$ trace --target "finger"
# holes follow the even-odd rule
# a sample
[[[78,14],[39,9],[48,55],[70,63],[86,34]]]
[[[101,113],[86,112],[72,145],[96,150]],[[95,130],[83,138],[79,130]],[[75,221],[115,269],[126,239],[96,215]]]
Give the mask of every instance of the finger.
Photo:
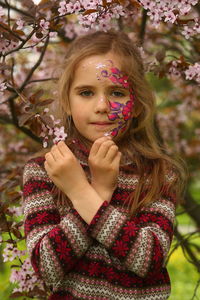
[[[55,160],[51,152],[49,152],[45,154],[45,158],[47,163],[48,163],[48,165],[50,168],[54,165],[55,161]]]
[[[118,153],[116,157],[116,163],[120,164],[120,162],[122,157],[122,153],[118,151]]]
[[[100,147],[97,153],[98,157],[101,159],[105,158],[110,148],[111,147],[115,145],[115,144],[112,140],[108,140],[108,141],[103,142]]]
[[[113,144],[108,150],[107,154],[106,155],[106,159],[108,159],[108,161],[112,161],[116,156],[118,153],[118,149],[117,145]]]
[[[45,169],[48,175],[50,174],[50,171],[51,169],[47,161],[45,161],[44,164]]]
[[[97,153],[102,143],[106,141],[112,139],[109,137],[102,137],[96,140],[95,141],[92,146],[90,151],[90,155],[91,155],[95,156]]]
[[[62,155],[63,156],[65,156],[67,154],[73,154],[69,147],[66,145],[64,141],[60,141],[57,145],[57,147]]]
[[[51,151],[50,151],[55,161],[57,161],[63,159],[63,157],[58,147],[56,146],[58,145],[54,145],[51,149]]]
[[[122,153],[118,151],[117,155],[115,156],[112,162],[112,165],[119,168],[120,164],[121,156],[122,158]]]

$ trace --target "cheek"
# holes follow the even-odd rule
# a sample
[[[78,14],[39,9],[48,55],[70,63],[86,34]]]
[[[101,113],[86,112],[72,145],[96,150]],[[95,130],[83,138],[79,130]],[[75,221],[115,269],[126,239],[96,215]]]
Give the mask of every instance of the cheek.
[[[134,105],[133,99],[132,97],[128,97],[130,98],[124,103],[123,103],[116,101],[110,101],[110,113],[108,114],[108,118],[113,121],[114,120],[119,119],[124,121],[128,121],[132,116],[133,108],[133,103]]]

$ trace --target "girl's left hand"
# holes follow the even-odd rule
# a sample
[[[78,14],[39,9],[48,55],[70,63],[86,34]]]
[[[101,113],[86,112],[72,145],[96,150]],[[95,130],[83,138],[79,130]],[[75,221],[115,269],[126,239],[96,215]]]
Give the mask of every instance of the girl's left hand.
[[[49,176],[58,188],[64,192],[70,199],[77,195],[82,193],[86,185],[89,184],[86,177],[84,172],[80,164],[74,155],[68,147],[63,141],[57,142],[59,144],[52,146],[51,151],[44,155],[46,160],[44,166]]]

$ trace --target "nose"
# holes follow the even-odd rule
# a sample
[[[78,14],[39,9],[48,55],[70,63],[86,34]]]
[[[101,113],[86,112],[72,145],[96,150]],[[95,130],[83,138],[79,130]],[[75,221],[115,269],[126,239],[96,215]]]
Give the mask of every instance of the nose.
[[[100,95],[102,96],[99,96],[96,102],[95,108],[95,112],[98,113],[109,113],[110,111],[110,105],[109,101],[105,95]]]

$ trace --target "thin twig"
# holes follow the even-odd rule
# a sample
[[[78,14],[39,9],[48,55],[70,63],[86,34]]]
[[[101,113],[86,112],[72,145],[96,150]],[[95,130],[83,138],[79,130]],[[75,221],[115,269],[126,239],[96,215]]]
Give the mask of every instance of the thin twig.
[[[140,30],[139,37],[141,45],[143,44],[145,35],[147,20],[147,10],[143,9],[142,14],[142,21]]]
[[[32,76],[35,70],[38,68],[42,61],[48,45],[49,41],[49,37],[48,35],[44,44],[44,46],[42,50],[41,54],[38,60],[34,66],[32,68],[30,72],[24,81],[25,82],[21,85],[20,89],[20,93],[23,90],[29,80]]]
[[[30,14],[26,11],[23,10],[11,5],[9,5],[10,9],[15,11],[25,16],[29,17],[33,19],[34,17],[34,16]],[[7,6],[4,2],[0,1],[0,4],[3,8],[7,8]]]
[[[38,79],[32,80],[27,83],[27,85],[33,83],[38,82],[49,81],[54,80],[58,80],[58,77],[53,77],[55,78],[50,78]]]
[[[8,55],[21,49],[26,43],[33,35],[35,33],[35,29],[33,29],[26,39],[22,41],[20,45],[12,50],[9,51],[2,55],[4,57]]]
[[[5,0],[6,6],[7,4],[8,14],[8,24],[10,28],[10,5],[7,0]]]
[[[5,27],[1,22],[0,27],[2,28],[6,31],[7,31],[16,38],[20,40],[20,41],[24,41],[24,39],[23,39],[15,33],[9,28]]]
[[[196,284],[193,295],[191,299],[192,300],[196,299],[194,298],[197,297],[197,291],[200,285],[200,279],[199,279]],[[198,297],[197,299],[199,299]]]

